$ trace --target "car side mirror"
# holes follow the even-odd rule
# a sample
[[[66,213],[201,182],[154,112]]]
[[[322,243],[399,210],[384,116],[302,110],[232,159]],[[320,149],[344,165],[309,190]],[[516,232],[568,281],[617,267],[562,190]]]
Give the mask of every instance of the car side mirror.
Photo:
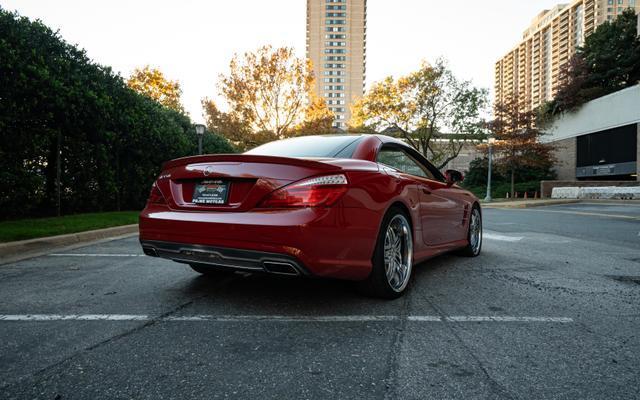
[[[447,183],[447,184],[452,185],[456,183],[461,182],[465,179],[462,173],[456,170],[446,170],[445,172],[445,176]]]

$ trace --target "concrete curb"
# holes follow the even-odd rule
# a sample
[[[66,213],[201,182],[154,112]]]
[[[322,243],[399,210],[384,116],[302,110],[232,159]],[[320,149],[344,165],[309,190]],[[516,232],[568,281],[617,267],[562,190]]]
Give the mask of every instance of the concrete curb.
[[[55,236],[46,237],[5,243],[0,243],[0,265],[38,256],[45,254],[54,249],[79,247],[94,242],[113,240],[120,238],[135,236],[138,232],[138,224],[133,224],[108,228]]]
[[[507,202],[485,203],[481,204],[482,208],[520,208],[518,209],[527,208],[555,205],[578,203],[582,200],[572,199],[559,199],[557,200],[545,200],[517,201]]]

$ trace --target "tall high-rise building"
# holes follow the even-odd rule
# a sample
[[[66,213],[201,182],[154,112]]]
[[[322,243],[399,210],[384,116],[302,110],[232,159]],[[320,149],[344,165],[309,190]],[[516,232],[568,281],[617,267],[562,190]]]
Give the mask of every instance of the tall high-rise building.
[[[545,10],[535,17],[531,24],[524,32],[521,42],[495,64],[495,103],[516,99],[521,107],[530,110],[553,98],[558,88],[560,72],[576,51],[577,47],[582,46],[586,37],[592,33],[603,22],[613,20],[627,8],[634,8],[637,13],[640,9],[640,0],[575,0],[568,4],[560,4],[549,10]]]
[[[334,127],[346,129],[351,115],[351,104],[363,95],[366,69],[366,0],[307,0],[307,31],[306,44],[307,58],[312,61],[316,79],[316,93],[324,98],[329,108],[335,115]]]

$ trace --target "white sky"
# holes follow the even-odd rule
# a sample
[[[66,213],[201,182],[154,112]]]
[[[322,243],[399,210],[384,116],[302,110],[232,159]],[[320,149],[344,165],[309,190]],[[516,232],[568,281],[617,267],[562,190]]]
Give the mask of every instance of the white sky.
[[[305,55],[306,0],[107,0],[0,0],[0,6],[32,18],[38,18],[53,29],[59,29],[64,39],[85,49],[90,57],[101,64],[108,65],[126,77],[136,67],[148,64],[160,68],[168,78],[179,81],[183,89],[183,103],[194,121],[203,121],[200,98],[217,96],[216,82],[219,73],[227,73],[229,62],[234,53],[255,49],[264,44],[294,47],[301,58]],[[492,89],[494,62],[517,43],[526,27],[538,12],[562,1],[554,0],[368,0],[367,33],[367,86],[389,75],[397,76],[415,70],[422,59],[432,60],[441,55],[448,59],[453,70],[461,78],[472,80],[476,85]]]

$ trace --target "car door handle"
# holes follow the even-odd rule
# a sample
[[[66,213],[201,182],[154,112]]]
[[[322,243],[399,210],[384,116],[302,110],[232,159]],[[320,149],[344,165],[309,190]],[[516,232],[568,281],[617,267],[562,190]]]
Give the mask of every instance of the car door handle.
[[[423,187],[422,190],[423,193],[426,194],[431,194],[431,190],[428,189]]]

